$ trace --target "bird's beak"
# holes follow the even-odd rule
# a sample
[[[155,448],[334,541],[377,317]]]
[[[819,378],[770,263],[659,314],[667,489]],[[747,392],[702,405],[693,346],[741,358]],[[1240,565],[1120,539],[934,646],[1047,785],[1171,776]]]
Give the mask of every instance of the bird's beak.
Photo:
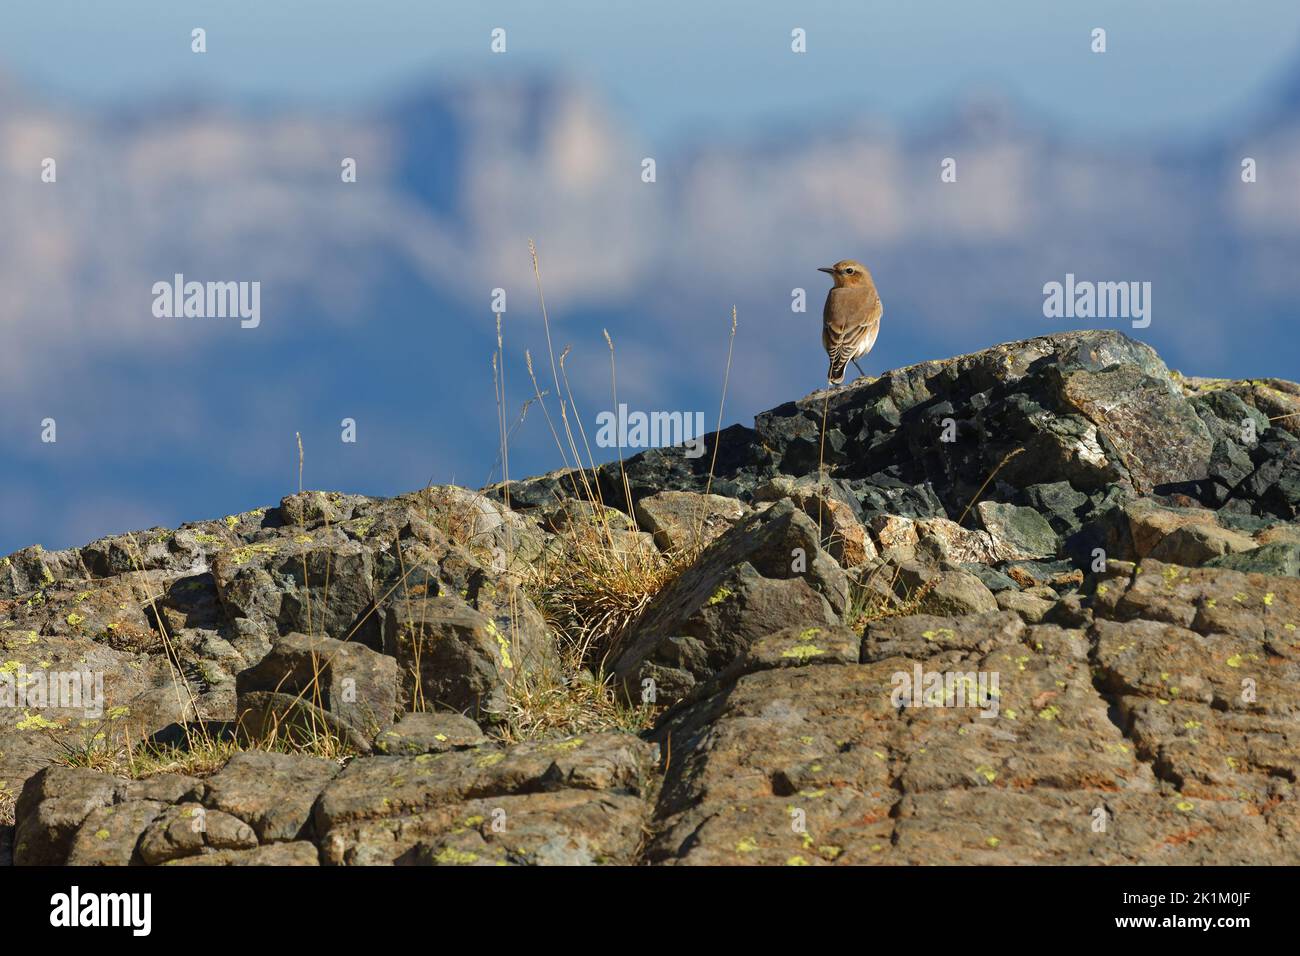
[[[835,271],[833,267],[818,267],[817,271],[821,271],[825,273],[834,275]]]

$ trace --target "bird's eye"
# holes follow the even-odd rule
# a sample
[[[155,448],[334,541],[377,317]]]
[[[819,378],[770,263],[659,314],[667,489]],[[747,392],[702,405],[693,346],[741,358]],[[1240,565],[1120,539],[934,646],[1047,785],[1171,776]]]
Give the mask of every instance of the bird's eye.
[[[854,269],[850,267],[847,267],[843,270],[845,274],[850,275],[854,274]]]

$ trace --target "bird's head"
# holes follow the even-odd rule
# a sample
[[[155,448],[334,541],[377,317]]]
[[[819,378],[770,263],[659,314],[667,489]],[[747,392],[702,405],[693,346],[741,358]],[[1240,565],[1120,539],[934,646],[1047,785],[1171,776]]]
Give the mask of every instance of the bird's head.
[[[871,280],[870,273],[862,264],[854,260],[842,260],[829,267],[820,267],[819,271],[827,272],[833,278],[836,288],[843,287],[849,287],[868,284]]]

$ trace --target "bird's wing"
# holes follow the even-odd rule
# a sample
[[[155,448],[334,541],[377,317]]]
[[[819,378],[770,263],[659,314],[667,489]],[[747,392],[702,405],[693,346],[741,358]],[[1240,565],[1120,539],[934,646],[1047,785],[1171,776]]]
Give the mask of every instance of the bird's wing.
[[[828,297],[824,314],[823,342],[834,369],[842,369],[848,362],[871,348],[878,333],[883,308],[875,289],[868,288],[860,290],[833,290]]]

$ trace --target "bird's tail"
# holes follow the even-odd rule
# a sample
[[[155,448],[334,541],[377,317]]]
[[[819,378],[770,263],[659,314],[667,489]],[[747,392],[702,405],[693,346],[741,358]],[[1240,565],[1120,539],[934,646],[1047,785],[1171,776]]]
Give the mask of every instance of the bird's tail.
[[[847,362],[832,359],[828,373],[828,384],[838,385],[843,382]]]

